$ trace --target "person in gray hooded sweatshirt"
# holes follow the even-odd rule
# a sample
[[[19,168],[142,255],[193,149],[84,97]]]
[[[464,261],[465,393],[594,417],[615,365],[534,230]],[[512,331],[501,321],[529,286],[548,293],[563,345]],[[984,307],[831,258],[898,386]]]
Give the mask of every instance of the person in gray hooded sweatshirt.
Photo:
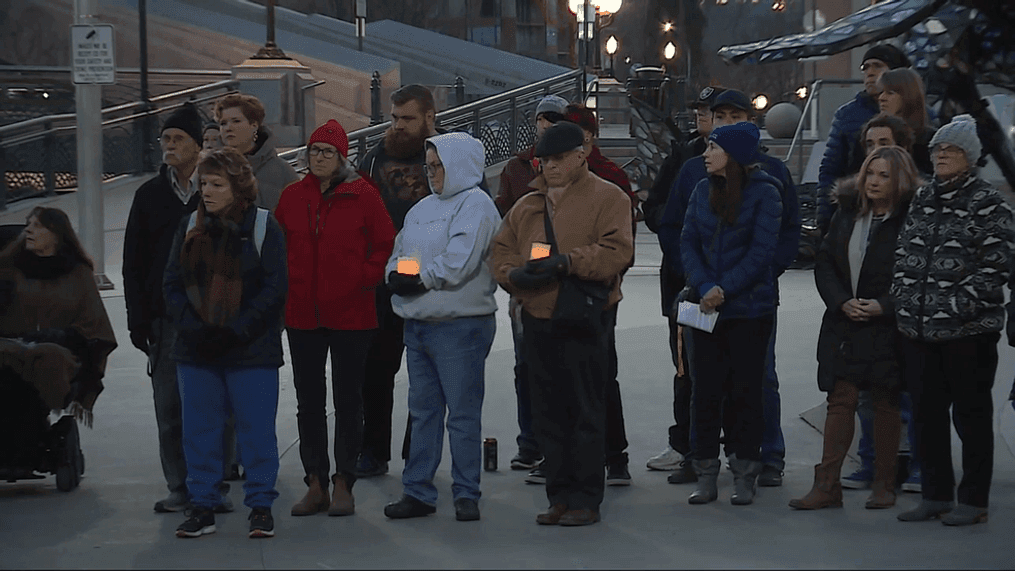
[[[408,406],[412,423],[409,455],[402,474],[403,498],[384,507],[385,516],[396,519],[424,516],[435,512],[438,493],[433,480],[441,459],[445,414],[447,421],[452,458],[453,496],[458,521],[477,520],[481,463],[481,415],[484,393],[485,362],[495,334],[496,284],[485,261],[493,237],[500,225],[500,214],[488,194],[479,187],[485,162],[483,143],[464,133],[449,133],[427,138],[425,169],[431,193],[409,209],[386,268],[394,313],[405,319],[404,334],[409,376]]]

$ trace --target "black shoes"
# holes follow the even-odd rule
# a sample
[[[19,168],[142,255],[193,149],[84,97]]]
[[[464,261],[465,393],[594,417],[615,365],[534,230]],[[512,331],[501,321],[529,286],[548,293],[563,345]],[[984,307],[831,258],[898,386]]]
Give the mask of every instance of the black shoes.
[[[683,459],[679,463],[677,468],[667,478],[667,482],[671,484],[676,484],[695,483],[698,479],[693,467],[691,460]]]
[[[454,503],[456,514],[456,520],[461,521],[475,521],[480,519],[480,513],[477,502],[475,500],[468,498],[459,498],[454,501]]]
[[[544,462],[540,462],[540,464],[529,473],[525,478],[525,482],[530,484],[545,485],[546,481],[546,476],[544,470]]]
[[[369,453],[364,452],[360,454],[355,469],[355,474],[357,478],[366,478],[379,476],[388,473],[388,461],[379,462]]]
[[[397,519],[401,519],[426,516],[436,512],[436,507],[426,504],[419,500],[409,495],[403,495],[401,499],[385,506],[384,513],[388,518]],[[478,506],[476,512],[478,519]],[[456,511],[458,506],[456,501]]]
[[[783,483],[783,472],[773,466],[765,465],[762,470],[757,479],[757,485],[761,487],[781,487]]]
[[[253,538],[268,538],[275,536],[273,518],[270,509],[264,508],[253,508],[248,518],[250,522],[248,537]]]
[[[203,535],[215,533],[216,532],[214,512],[211,509],[195,507],[191,512],[190,517],[176,529],[176,536],[180,538],[195,538]]]
[[[511,461],[511,469],[516,470],[521,470],[526,469],[530,470],[536,468],[539,463],[543,458],[539,452],[526,449],[520,449],[518,453]]]
[[[611,464],[606,466],[606,485],[611,486],[631,486],[631,476],[629,472],[627,463],[621,464]]]

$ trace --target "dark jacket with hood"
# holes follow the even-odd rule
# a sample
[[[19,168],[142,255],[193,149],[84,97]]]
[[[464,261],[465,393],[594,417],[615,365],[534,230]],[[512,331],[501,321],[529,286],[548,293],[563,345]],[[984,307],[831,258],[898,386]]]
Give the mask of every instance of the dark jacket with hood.
[[[183,204],[173,190],[167,165],[162,165],[159,174],[145,183],[136,191],[129,214],[124,235],[123,264],[122,269],[128,328],[132,332],[151,332],[153,320],[166,316],[162,285],[164,272],[174,236],[181,220],[196,210],[200,199],[200,191],[195,191],[187,204]]]
[[[873,385],[896,389],[900,388],[900,375],[896,349],[896,324],[893,298],[889,294],[895,260],[896,240],[910,203],[902,204],[871,231],[858,279],[856,294],[853,294],[848,249],[859,210],[859,199],[854,181],[840,181],[836,191],[838,207],[830,222],[829,229],[816,255],[814,276],[818,291],[826,305],[817,344],[818,384],[820,390],[830,393],[837,378],[844,378],[866,390]],[[841,309],[842,304],[854,298],[875,300],[882,306],[883,314],[868,321],[852,321]]]

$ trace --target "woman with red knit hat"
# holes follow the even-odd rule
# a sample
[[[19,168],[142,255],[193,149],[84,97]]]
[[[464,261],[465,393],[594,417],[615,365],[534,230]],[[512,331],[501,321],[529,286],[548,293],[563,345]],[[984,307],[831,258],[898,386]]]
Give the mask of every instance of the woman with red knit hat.
[[[366,356],[377,324],[373,290],[383,283],[384,268],[394,244],[395,230],[376,186],[356,172],[347,159],[349,143],[346,132],[336,120],[330,120],[313,133],[306,147],[310,171],[303,179],[285,188],[274,213],[285,233],[288,254],[289,290],[285,318],[297,394],[300,452],[309,491],[291,510],[293,516],[311,515],[324,511],[333,516],[354,514],[354,502],[351,490],[355,480],[355,466],[363,431],[362,389]],[[329,501],[328,489],[330,468],[327,435],[325,363],[330,350],[332,366],[332,394],[335,416],[333,494]]]

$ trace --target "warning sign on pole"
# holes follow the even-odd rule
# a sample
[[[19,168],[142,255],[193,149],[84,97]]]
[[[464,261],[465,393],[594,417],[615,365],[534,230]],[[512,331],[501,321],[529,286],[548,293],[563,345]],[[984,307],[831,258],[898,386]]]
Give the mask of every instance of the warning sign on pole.
[[[73,84],[115,84],[115,64],[113,26],[108,24],[71,25]]]

